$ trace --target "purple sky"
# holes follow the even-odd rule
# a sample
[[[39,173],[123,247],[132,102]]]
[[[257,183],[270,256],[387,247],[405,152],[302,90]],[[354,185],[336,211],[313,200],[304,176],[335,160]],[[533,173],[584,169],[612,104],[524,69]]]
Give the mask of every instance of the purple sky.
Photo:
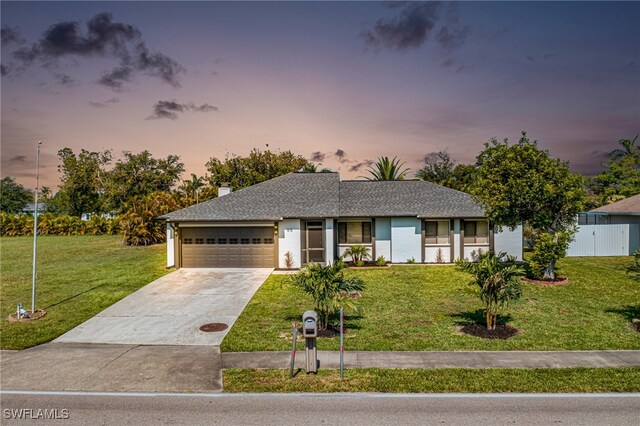
[[[36,140],[42,139],[41,176],[44,185],[58,186],[57,151],[63,147],[136,152],[147,149],[157,156],[180,155],[189,172],[204,174],[207,159],[232,154],[246,155],[251,148],[292,150],[352,178],[364,174],[367,162],[381,155],[397,156],[415,171],[425,154],[446,149],[458,162],[472,162],[486,140],[492,137],[517,139],[522,128],[554,155],[570,161],[574,170],[593,174],[620,138],[632,138],[640,129],[640,3],[516,2],[413,3],[197,2],[69,2],[2,2],[2,176],[11,175],[27,187],[34,188]]]

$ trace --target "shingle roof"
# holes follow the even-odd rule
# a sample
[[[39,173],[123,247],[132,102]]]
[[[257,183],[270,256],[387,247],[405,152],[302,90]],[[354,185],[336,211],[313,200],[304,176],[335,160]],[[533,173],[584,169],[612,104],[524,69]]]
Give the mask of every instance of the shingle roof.
[[[256,221],[265,220],[274,221],[284,218],[391,217],[409,216],[413,217],[434,218],[457,217],[461,218],[484,217],[483,208],[468,194],[424,181],[340,181],[338,173],[291,173],[286,175],[249,187],[218,198],[167,214],[160,218],[172,221]]]
[[[635,213],[640,213],[640,194],[615,202],[592,210],[589,212],[597,212],[614,214]]]
[[[340,217],[389,217],[408,216],[430,218],[461,217],[459,218],[484,217],[484,212],[481,206],[475,202],[471,195],[435,184],[430,182],[414,180],[406,180],[402,181],[342,181],[340,187]]]
[[[291,173],[231,193],[184,209],[172,212],[160,217],[172,221],[240,221],[265,220],[274,221],[283,218],[307,218],[338,217],[340,179],[338,173]]]

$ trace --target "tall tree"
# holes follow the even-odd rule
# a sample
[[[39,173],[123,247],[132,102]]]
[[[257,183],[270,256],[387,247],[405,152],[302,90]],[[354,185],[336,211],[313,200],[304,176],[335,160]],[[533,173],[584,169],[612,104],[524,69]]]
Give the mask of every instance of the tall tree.
[[[14,178],[7,176],[0,180],[0,211],[10,213],[16,213],[21,211],[28,203],[33,202],[33,193],[20,184],[16,182]]]
[[[364,177],[369,180],[386,181],[397,180],[403,180],[411,169],[405,168],[403,170],[404,162],[402,163],[395,157],[392,159],[386,157],[380,157],[367,170],[371,177]]]
[[[237,156],[228,156],[223,160],[213,157],[207,162],[206,166],[209,173],[209,183],[217,188],[222,183],[228,183],[235,190],[241,189],[288,173],[304,170],[309,164],[308,160],[301,156],[294,154],[290,151],[286,151],[275,153],[269,150],[263,151],[254,148],[247,157]]]
[[[445,150],[425,156],[423,160],[423,167],[416,172],[416,176],[421,179],[464,192],[469,192],[472,188],[476,173],[476,169],[474,165],[457,164]]]
[[[102,211],[102,203],[101,194],[104,187],[104,167],[111,162],[111,151],[93,152],[82,149],[77,156],[71,148],[67,147],[58,151],[58,156],[61,162],[58,167],[58,171],[62,174],[57,201],[62,212],[75,216],[79,216],[83,213],[96,213]]]
[[[170,191],[177,182],[184,171],[184,165],[176,155],[170,155],[165,158],[155,159],[149,151],[145,150],[137,154],[125,151],[122,158],[117,161],[112,170],[108,172],[106,190],[106,206],[109,211],[120,212],[124,211],[124,204],[132,198],[139,198],[153,193],[157,191]]]
[[[200,190],[205,184],[204,178],[192,173],[190,180],[184,180],[182,184],[178,189],[181,192],[188,198],[198,203],[200,200]],[[203,198],[203,201],[207,199],[208,198]]]
[[[509,145],[507,138],[502,143],[494,139],[485,144],[485,149],[477,156],[478,174],[473,194],[484,205],[487,216],[495,225],[513,228],[523,222],[527,223],[539,234],[533,249],[539,249],[538,264],[544,259],[542,275],[543,279],[555,279],[555,262],[564,256],[575,231],[575,222],[577,214],[582,211],[585,193],[583,178],[570,172],[567,162],[551,158],[548,151],[539,149],[535,140],[531,141],[523,130],[522,136],[517,144]]]
[[[597,205],[605,205],[640,193],[640,147],[636,146],[637,136],[633,140],[625,139],[618,141],[621,147],[611,152],[609,161],[602,165],[606,168],[603,172],[590,179],[590,188],[595,197]]]

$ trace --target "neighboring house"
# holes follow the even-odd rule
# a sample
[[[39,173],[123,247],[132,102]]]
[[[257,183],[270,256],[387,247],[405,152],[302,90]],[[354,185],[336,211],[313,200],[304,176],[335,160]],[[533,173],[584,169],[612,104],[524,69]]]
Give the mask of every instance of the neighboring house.
[[[28,203],[22,208],[21,213],[24,214],[33,215],[35,211],[35,203]],[[38,213],[39,215],[46,211],[47,209],[47,205],[42,203],[38,203]]]
[[[627,256],[632,255],[634,251],[640,247],[640,194],[597,208],[579,215],[578,220],[578,229],[573,242],[569,245],[568,256]]]
[[[167,265],[179,267],[285,267],[285,256],[288,251],[293,255],[293,267],[298,268],[311,262],[330,263],[344,252],[350,245],[361,244],[370,247],[372,259],[382,256],[394,263],[407,263],[411,258],[418,262],[435,262],[438,251],[444,263],[462,257],[473,260],[480,251],[495,249],[522,258],[522,227],[497,233],[488,222],[481,207],[468,194],[427,182],[414,180],[394,181],[341,181],[338,173],[291,173],[232,193],[228,188],[221,188],[220,194],[227,195],[161,216],[167,223]]]

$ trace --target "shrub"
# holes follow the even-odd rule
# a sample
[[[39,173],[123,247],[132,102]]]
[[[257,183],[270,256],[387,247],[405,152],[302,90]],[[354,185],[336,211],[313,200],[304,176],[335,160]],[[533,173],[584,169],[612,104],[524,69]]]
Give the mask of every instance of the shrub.
[[[365,262],[361,260],[356,261],[355,263],[357,267],[361,267],[365,266]]]
[[[379,256],[376,260],[376,262],[375,262],[377,266],[385,266],[387,262],[384,256]]]
[[[350,292],[364,290],[364,284],[362,280],[356,277],[345,278],[343,271],[345,267],[344,262],[339,259],[332,264],[327,266],[321,266],[320,264],[312,263],[304,270],[290,277],[293,285],[301,289],[312,297],[314,304],[314,309],[318,312],[319,318],[319,329],[325,329],[329,323],[330,318],[336,314],[342,306],[358,311],[358,308],[349,297]]]
[[[444,254],[442,248],[439,247],[436,252],[436,254],[435,259],[436,263],[444,263]]]
[[[640,249],[636,249],[634,253],[634,259],[632,264],[627,267],[627,273],[633,275],[636,279],[640,279]]]
[[[565,256],[569,245],[573,237],[571,233],[560,232],[552,233],[543,232],[538,234],[536,238],[531,259],[528,265],[529,274],[533,278],[543,280],[555,280],[555,265],[558,260]]]
[[[504,252],[496,254],[492,252],[479,253],[477,263],[461,259],[456,260],[457,266],[473,275],[470,285],[478,286],[478,296],[485,305],[486,326],[488,330],[495,329],[499,309],[508,306],[509,301],[516,301],[521,297],[520,278],[524,273],[521,267],[517,265],[512,257],[506,257]]]
[[[363,245],[352,245],[345,250],[344,255],[346,256],[350,256],[353,262],[357,264],[358,262],[369,258],[370,256],[370,248]]]
[[[125,204],[125,213],[118,217],[120,228],[123,233],[123,241],[125,245],[144,246],[164,242],[166,237],[165,223],[157,220],[158,217],[171,211],[176,210],[181,207],[178,198],[174,195],[167,192],[158,191],[146,196],[131,200]]]
[[[408,259],[407,258],[407,263],[409,264],[413,264],[417,263],[416,259],[413,257]]]

